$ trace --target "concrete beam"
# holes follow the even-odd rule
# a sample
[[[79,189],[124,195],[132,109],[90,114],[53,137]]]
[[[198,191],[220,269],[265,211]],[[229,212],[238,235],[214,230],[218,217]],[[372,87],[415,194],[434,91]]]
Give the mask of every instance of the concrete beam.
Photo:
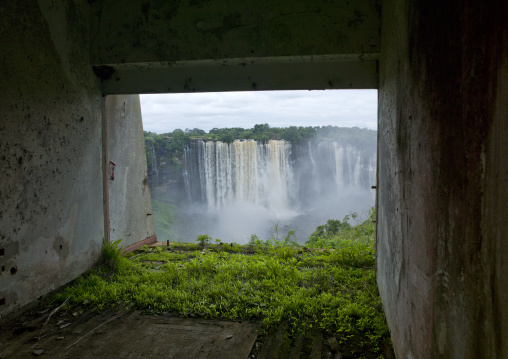
[[[96,2],[91,5],[92,35],[91,58],[102,81],[103,93],[109,94],[232,91],[318,89],[370,89],[378,87],[377,59],[380,47],[380,7],[377,1],[367,0],[351,1],[343,0],[331,2],[325,1],[253,1],[231,2],[225,0],[205,1],[149,1],[130,0],[121,1]]]
[[[371,89],[378,87],[377,55],[330,55],[328,56],[310,56],[271,58],[258,58],[215,60],[184,61],[173,63],[156,63],[130,64],[96,67],[96,72],[102,76],[102,89],[105,94],[200,92],[229,91],[279,90],[324,89]]]

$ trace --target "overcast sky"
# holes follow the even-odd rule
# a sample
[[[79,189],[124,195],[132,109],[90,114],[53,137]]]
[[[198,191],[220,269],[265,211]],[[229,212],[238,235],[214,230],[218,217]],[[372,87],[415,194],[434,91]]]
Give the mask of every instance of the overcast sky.
[[[351,127],[356,126],[362,128],[377,129],[377,90],[328,90],[326,91],[272,91],[172,94],[140,95],[144,130],[159,133],[171,132],[175,129],[198,128],[208,131],[213,128],[234,127],[251,128],[256,124],[267,123],[272,127],[307,126],[317,126],[332,125],[342,127]]]

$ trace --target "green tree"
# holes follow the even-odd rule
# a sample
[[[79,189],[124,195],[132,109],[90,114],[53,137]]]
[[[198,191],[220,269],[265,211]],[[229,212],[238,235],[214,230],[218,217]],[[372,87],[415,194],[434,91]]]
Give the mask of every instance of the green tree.
[[[232,143],[235,139],[235,137],[230,133],[223,133],[219,136],[219,140],[226,143]]]
[[[295,144],[299,143],[301,139],[298,129],[296,126],[292,126],[284,130],[281,136],[283,139],[292,143]]]

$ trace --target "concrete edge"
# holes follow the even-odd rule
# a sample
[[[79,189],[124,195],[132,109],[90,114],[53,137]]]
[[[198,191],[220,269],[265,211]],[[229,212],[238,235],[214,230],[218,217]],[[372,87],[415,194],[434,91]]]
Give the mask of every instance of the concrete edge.
[[[148,245],[153,244],[157,242],[157,237],[158,236],[154,235],[132,245],[122,250],[123,253],[128,253],[133,251],[139,248],[144,245]]]

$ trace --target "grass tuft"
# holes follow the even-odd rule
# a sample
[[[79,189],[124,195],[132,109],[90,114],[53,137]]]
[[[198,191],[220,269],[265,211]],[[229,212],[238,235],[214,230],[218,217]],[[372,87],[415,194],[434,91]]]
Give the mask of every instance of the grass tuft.
[[[99,269],[106,273],[117,273],[122,262],[122,256],[121,251],[122,251],[120,243],[121,243],[122,239],[118,239],[118,240],[107,243],[104,239],[103,244],[102,254],[98,266]]]

